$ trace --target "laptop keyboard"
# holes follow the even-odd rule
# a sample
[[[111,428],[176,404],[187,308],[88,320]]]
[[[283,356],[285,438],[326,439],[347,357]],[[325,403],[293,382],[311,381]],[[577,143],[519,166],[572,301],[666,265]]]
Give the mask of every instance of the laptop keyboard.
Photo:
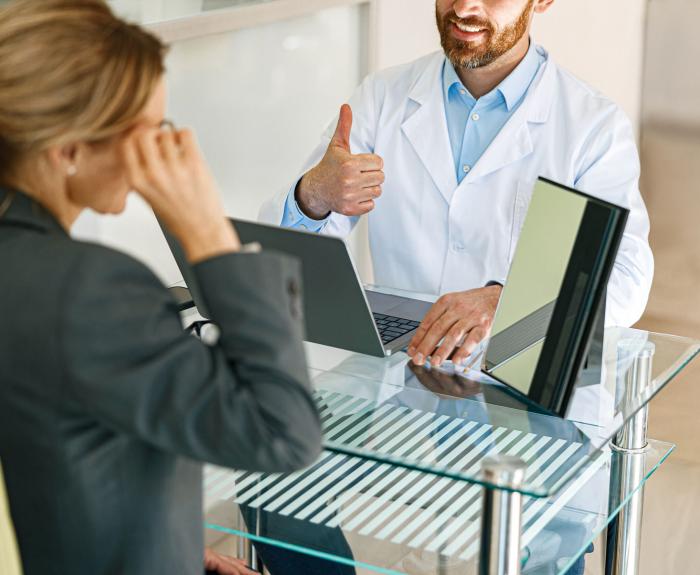
[[[410,320],[377,313],[372,313],[383,343],[386,344],[417,328],[420,324],[420,322]]]

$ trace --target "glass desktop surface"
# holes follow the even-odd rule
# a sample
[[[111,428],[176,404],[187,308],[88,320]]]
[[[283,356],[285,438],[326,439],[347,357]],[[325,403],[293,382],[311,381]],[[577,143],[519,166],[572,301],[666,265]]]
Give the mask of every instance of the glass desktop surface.
[[[584,379],[577,389],[566,419],[528,409],[498,383],[478,371],[463,372],[448,365],[444,369],[414,368],[403,352],[381,359],[306,343],[311,376],[325,431],[324,450],[316,464],[293,474],[264,474],[206,466],[204,480],[206,544],[237,543],[240,557],[244,541],[253,542],[263,559],[279,556],[289,573],[305,573],[307,561],[333,563],[333,573],[362,573],[448,575],[477,573],[483,482],[479,468],[484,456],[500,453],[520,455],[528,466],[523,492],[522,573],[542,571],[564,575],[673,451],[674,445],[650,439],[644,453],[632,456],[643,471],[621,491],[615,465],[622,456],[611,449],[610,440],[628,419],[655,396],[700,350],[700,342],[686,338],[620,328],[606,330],[603,377]],[[629,397],[625,380],[633,355],[648,343],[654,344],[651,384],[637,396]],[[381,291],[428,300],[431,296],[373,287]]]
[[[441,575],[465,575],[478,573],[482,489],[477,485],[451,478],[335,452],[324,451],[316,464],[300,472],[289,474],[271,474],[243,472],[208,466],[204,477],[206,542],[218,548],[237,549],[240,557],[244,539],[252,541],[271,572],[298,575],[309,573],[363,573]],[[674,446],[652,440],[644,454],[643,469],[640,480],[617,498],[609,494],[615,453],[606,447],[589,459],[577,477],[551,498],[523,497],[522,562],[524,575],[530,572],[565,574],[620,510],[669,455]],[[270,569],[271,563],[285,568]],[[327,562],[319,568],[317,561]]]
[[[565,419],[535,409],[490,377],[476,370],[465,371],[448,364],[444,368],[416,367],[402,351],[387,358],[378,358],[307,343],[307,354],[316,396],[324,427],[324,447],[329,451],[400,466],[447,478],[488,485],[480,473],[483,457],[500,453],[520,456],[528,466],[525,480],[518,491],[531,497],[547,497],[557,492],[587,467],[631,417],[654,397],[700,350],[700,342],[687,338],[652,333],[634,329],[612,328],[606,330],[601,372],[585,373],[575,390]],[[654,346],[651,384],[636,395],[629,394],[626,379],[636,354],[650,343]],[[382,291],[426,299],[427,296],[373,287]]]

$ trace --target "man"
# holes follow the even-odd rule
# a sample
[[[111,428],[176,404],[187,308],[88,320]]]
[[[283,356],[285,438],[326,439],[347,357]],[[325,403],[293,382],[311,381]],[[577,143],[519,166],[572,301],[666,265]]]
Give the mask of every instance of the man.
[[[606,324],[628,326],[637,321],[645,307],[653,273],[653,259],[648,243],[649,218],[638,190],[639,162],[631,125],[617,106],[556,65],[545,50],[530,42],[529,33],[534,14],[545,13],[555,0],[436,0],[437,22],[444,51],[368,77],[341,111],[335,131],[330,128],[293,186],[264,206],[261,215],[268,221],[328,234],[347,235],[361,216],[367,213],[376,284],[442,295],[431,309],[407,349],[417,365],[429,358],[437,366],[450,356],[454,362],[465,362],[480,340],[487,337],[537,176],[544,176],[632,210],[608,286]]]

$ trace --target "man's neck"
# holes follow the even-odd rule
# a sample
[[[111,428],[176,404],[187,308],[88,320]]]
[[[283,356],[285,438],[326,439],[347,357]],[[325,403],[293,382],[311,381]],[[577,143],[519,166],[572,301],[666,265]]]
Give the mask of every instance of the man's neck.
[[[488,93],[501,83],[514,70],[527,54],[529,47],[529,35],[525,34],[517,44],[512,49],[490,64],[480,68],[469,69],[460,67],[456,68],[456,72],[462,83],[476,100]]]

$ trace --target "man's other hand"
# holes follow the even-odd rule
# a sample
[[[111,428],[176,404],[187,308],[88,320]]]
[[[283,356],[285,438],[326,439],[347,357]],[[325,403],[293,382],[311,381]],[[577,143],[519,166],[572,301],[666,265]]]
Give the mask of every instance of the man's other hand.
[[[350,136],[352,125],[352,109],[345,103],[341,108],[336,131],[321,162],[303,176],[296,189],[296,199],[301,209],[307,216],[319,220],[325,218],[331,211],[348,216],[359,216],[372,210],[375,205],[374,200],[381,195],[381,187],[384,182],[383,161],[380,156],[373,154],[352,154],[350,147]]]
[[[479,343],[489,335],[502,288],[500,284],[471,290],[446,294],[439,298],[425,316],[408,347],[408,355],[412,357],[414,364],[422,365],[428,357],[432,366],[438,366],[451,356],[454,364],[462,364],[470,355]]]

